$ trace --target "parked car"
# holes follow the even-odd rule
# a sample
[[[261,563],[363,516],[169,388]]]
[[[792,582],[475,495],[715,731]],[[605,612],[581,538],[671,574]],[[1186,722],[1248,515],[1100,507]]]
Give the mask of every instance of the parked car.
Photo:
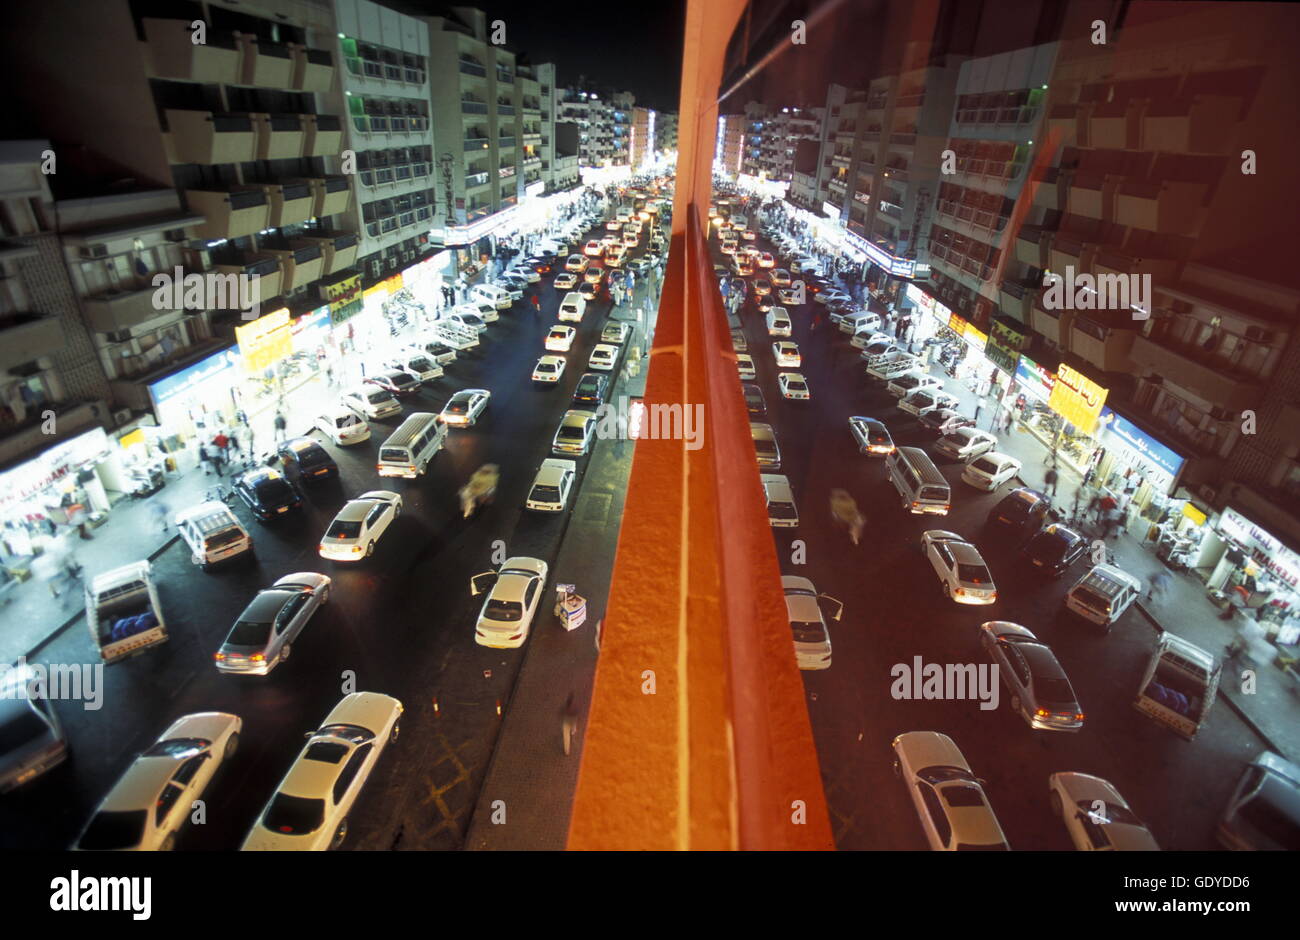
[[[1009,851],[1010,847],[984,792],[982,781],[976,778],[961,752],[947,735],[934,732],[917,731],[898,735],[893,742],[895,770],[902,779],[911,798],[931,849],[941,851]]]
[[[937,409],[956,406],[958,400],[956,396],[938,389],[927,389],[913,391],[900,400],[898,408],[902,411],[919,417]]]
[[[586,410],[594,410],[603,403],[608,383],[608,376],[597,372],[587,372],[581,376],[575,389],[572,401],[574,406]]]
[[[1287,851],[1300,851],[1300,765],[1272,751],[1263,751],[1248,764],[1229,801],[1217,828],[1219,843],[1232,850]]]
[[[1075,849],[1082,851],[1159,851],[1160,847],[1150,831],[1112,784],[1102,778],[1079,772],[1057,772],[1049,776],[1049,798],[1054,813],[1062,819]]]
[[[737,367],[739,376],[742,381],[753,381],[756,377],[756,369],[751,356],[744,354],[737,354]]]
[[[561,454],[587,455],[593,441],[596,424],[596,416],[594,412],[582,410],[570,410],[565,413],[553,438],[553,452]]]
[[[941,436],[948,434],[960,428],[969,427],[974,427],[974,420],[960,413],[953,407],[943,407],[930,412],[920,417],[919,424],[928,430],[936,432]]]
[[[350,407],[340,405],[324,409],[313,421],[311,430],[319,430],[337,445],[342,446],[364,442],[369,439],[370,433],[369,424]]]
[[[781,455],[773,428],[769,424],[750,422],[751,438],[754,444],[759,468],[765,470],[779,470],[781,466]]]
[[[248,507],[257,520],[264,522],[294,510],[301,510],[304,500],[301,490],[281,472],[269,467],[256,467],[235,475],[232,489]]]
[[[895,445],[884,422],[865,416],[854,416],[849,418],[849,426],[860,452],[864,454],[879,456],[887,456],[895,451]]]
[[[1021,462],[1014,457],[991,450],[967,463],[961,475],[963,480],[975,488],[987,491],[995,490],[1004,483],[1012,479],[1021,468]]]
[[[927,530],[921,537],[921,548],[939,578],[943,595],[958,604],[987,605],[997,601],[997,591],[987,565],[976,547],[955,533],[942,530]]]
[[[566,364],[565,357],[554,355],[545,355],[540,357],[532,373],[532,382],[553,385],[558,383],[564,372]]]
[[[630,332],[630,328],[628,324],[615,321],[611,321],[606,323],[602,330],[600,342],[604,344],[609,344],[620,346],[625,342],[628,337]]]
[[[588,369],[610,372],[614,369],[620,351],[618,346],[601,342],[595,346],[589,356]]]
[[[788,400],[808,400],[812,397],[805,378],[801,373],[789,372],[780,372],[778,376],[778,385],[783,397]]]
[[[572,460],[553,458],[546,458],[536,474],[525,503],[527,509],[545,512],[562,512],[567,506],[568,500],[576,479],[576,463]]]
[[[477,388],[461,389],[453,395],[439,413],[439,419],[449,426],[466,427],[475,425],[488,405],[491,395],[489,390]]]
[[[476,596],[491,584],[490,592],[485,600],[475,626],[475,643],[495,649],[518,648],[527,640],[533,620],[540,604],[549,569],[547,563],[540,559],[519,556],[506,559],[499,571],[482,573],[471,578],[471,591]]]
[[[979,634],[982,647],[997,667],[997,671],[1009,695],[1009,707],[1033,729],[1077,732],[1083,727],[1085,716],[1067,676],[1050,647],[1038,640],[1032,632],[1021,625],[1005,621],[990,621],[981,625]]]
[[[226,638],[213,657],[217,670],[223,673],[266,676],[278,665],[288,659],[292,644],[319,608],[328,601],[332,579],[324,575],[312,572],[300,572],[282,577],[270,588],[259,591],[239,616]]]
[[[169,851],[175,849],[178,835],[193,818],[195,801],[201,799],[218,770],[232,758],[237,749],[243,722],[237,715],[220,712],[189,713],[173,722],[148,749],[140,753],[98,806],[74,847],[83,851]]]
[[[401,512],[403,499],[399,493],[378,490],[367,492],[347,502],[338,513],[322,537],[318,550],[321,557],[332,561],[356,561],[372,556],[376,544]]]
[[[935,445],[936,452],[944,456],[957,460],[968,461],[980,455],[994,450],[998,445],[997,438],[993,434],[970,427],[962,427],[944,435]]]
[[[397,741],[403,707],[399,700],[376,692],[355,692],[345,696],[326,717],[320,729],[308,735],[306,743],[243,843],[242,850],[326,850],[340,847],[348,833],[348,815],[386,746]]]
[[[798,345],[791,341],[774,342],[771,347],[778,368],[799,368],[801,364],[801,356]]]
[[[314,439],[307,437],[298,437],[281,442],[276,449],[286,475],[300,483],[318,481],[337,477],[339,471],[336,463],[326,450]]]
[[[929,375],[918,369],[914,369],[889,381],[887,388],[889,394],[896,398],[900,399],[917,390],[934,389],[942,389],[942,384],[939,379]]]
[[[1010,531],[1023,538],[1028,538],[1038,531],[1046,519],[1051,505],[1044,494],[1021,486],[1013,490],[1002,498],[988,513],[986,524],[990,529]]]
[[[835,605],[835,611],[831,617],[838,622],[842,618],[843,604],[837,600],[819,593],[810,579],[787,575],[782,577],[782,582],[788,616],[793,636],[796,662],[799,669],[811,671],[828,669],[832,661],[832,647],[826,624],[819,601],[824,600]]]
[[[1035,533],[1021,548],[1021,553],[1035,568],[1055,577],[1060,577],[1072,565],[1082,557],[1089,543],[1083,536],[1061,524],[1051,524]]]
[[[394,373],[412,375],[421,382],[430,382],[443,376],[442,366],[423,353],[410,354],[402,353],[385,361],[384,368]]]
[[[753,384],[743,384],[742,390],[748,413],[751,419],[760,419],[766,417],[766,408],[765,401],[760,388]]]
[[[387,390],[375,385],[363,385],[341,395],[341,403],[361,417],[370,420],[380,420],[401,413],[401,405],[393,394]]]
[[[65,761],[68,755],[67,739],[51,702],[47,696],[27,694],[33,683],[41,680],[31,665],[23,664],[6,671],[0,678],[0,793],[8,792],[41,776]]]

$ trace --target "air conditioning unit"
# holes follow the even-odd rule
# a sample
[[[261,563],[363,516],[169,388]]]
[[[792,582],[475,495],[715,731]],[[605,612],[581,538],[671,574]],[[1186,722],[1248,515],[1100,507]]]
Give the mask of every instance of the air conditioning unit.
[[[383,269],[382,262],[377,259],[369,262],[368,265],[368,269],[372,277],[377,277],[381,276]]]
[[[108,258],[108,252],[106,244],[95,244],[97,245],[83,246],[80,251],[80,258],[91,260]]]
[[[126,408],[113,412],[114,427],[120,427],[130,422],[133,418],[133,413],[130,408]]]
[[[171,229],[164,232],[165,239],[172,242],[181,243],[186,242],[188,239],[184,229]]]
[[[414,250],[410,249],[403,251],[401,257],[403,262],[410,262],[414,260],[415,254]]]

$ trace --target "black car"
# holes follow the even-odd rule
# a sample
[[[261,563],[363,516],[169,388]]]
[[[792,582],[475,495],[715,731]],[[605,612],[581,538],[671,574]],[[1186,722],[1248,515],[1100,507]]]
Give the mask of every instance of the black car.
[[[549,273],[557,262],[556,258],[540,256],[533,256],[526,259],[523,264],[530,267],[539,274],[545,274]]]
[[[243,472],[235,478],[232,488],[246,504],[257,519],[264,522],[294,510],[301,510],[303,503],[303,493],[285,475],[274,469],[265,466]]]
[[[1021,554],[1036,568],[1055,577],[1059,577],[1084,554],[1088,546],[1087,540],[1080,534],[1060,524],[1052,524],[1038,531],[1021,549]]]
[[[1021,487],[1013,490],[1006,495],[989,511],[986,522],[990,529],[1002,531],[1009,531],[1022,538],[1027,539],[1037,533],[1046,520],[1051,506],[1045,495],[1032,489]]]
[[[747,410],[751,419],[763,419],[766,415],[766,409],[765,400],[760,388],[753,384],[743,384],[742,388]]]
[[[338,476],[338,466],[318,441],[308,437],[299,437],[282,442],[277,449],[286,475],[301,482],[322,480]]]
[[[575,408],[583,408],[587,406],[598,406],[603,403],[608,380],[607,375],[591,372],[583,374],[577,384],[572,401]]]

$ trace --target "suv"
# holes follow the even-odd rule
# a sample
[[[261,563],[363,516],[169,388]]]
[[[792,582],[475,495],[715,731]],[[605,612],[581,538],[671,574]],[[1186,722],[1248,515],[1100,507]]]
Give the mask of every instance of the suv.
[[[1083,536],[1060,524],[1052,524],[1035,534],[1021,549],[1021,554],[1037,568],[1048,574],[1058,578],[1075,562],[1083,555],[1089,543]]]

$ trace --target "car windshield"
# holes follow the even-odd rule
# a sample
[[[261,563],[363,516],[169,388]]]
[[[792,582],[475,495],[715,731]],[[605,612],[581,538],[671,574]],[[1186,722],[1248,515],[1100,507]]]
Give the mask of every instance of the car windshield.
[[[446,404],[445,409],[448,413],[456,414],[465,414],[468,409],[468,401],[461,399],[453,399]]]
[[[1060,677],[1035,677],[1034,682],[1036,697],[1041,706],[1057,711],[1073,710],[1075,706],[1075,696],[1069,681]]]
[[[177,759],[186,759],[200,753],[210,747],[212,742],[206,739],[196,738],[175,738],[157,742],[141,754],[145,757],[161,757]]]
[[[798,391],[806,390],[806,386],[804,382],[797,380],[787,380],[786,384],[788,389]]]
[[[370,403],[376,405],[385,403],[391,399],[391,395],[387,391],[380,389],[368,392],[367,397]]]
[[[507,601],[494,598],[489,598],[484,614],[487,619],[504,622],[515,622],[521,620],[523,615],[523,605],[516,601]]]
[[[0,725],[0,754],[8,754],[29,743],[50,734],[49,726],[24,702],[11,707],[11,712]]]
[[[292,488],[283,478],[265,480],[255,485],[255,493],[258,500],[265,503],[276,503],[294,499]]]
[[[139,844],[143,836],[147,819],[147,809],[124,811],[101,811],[94,816],[78,844],[79,849],[94,851],[109,851],[127,849]]]
[[[573,440],[582,440],[585,434],[584,428],[575,426],[566,426],[561,427],[559,435],[561,438]]]
[[[940,791],[949,806],[957,808],[967,808],[984,806],[985,802],[982,790],[976,786],[963,784],[958,784],[943,787]]]
[[[1110,608],[1110,604],[1108,600],[1087,587],[1077,587],[1073,590],[1072,595],[1076,601],[1096,610],[1109,612]]]
[[[234,626],[226,641],[227,645],[238,646],[257,647],[264,646],[269,638],[271,629],[271,623],[267,622],[247,620],[240,620]]]
[[[819,621],[791,621],[791,626],[795,643],[820,643],[825,641],[826,637],[824,625]]]
[[[558,502],[559,498],[559,491],[558,487],[549,485],[538,484],[534,486],[531,497],[533,500],[543,502]]]
[[[298,797],[278,792],[265,812],[262,824],[266,829],[279,833],[290,835],[304,835],[316,831],[323,824],[325,812],[325,804],[323,799]]]
[[[1018,497],[1009,497],[997,505],[996,510],[997,514],[1012,520],[1024,518],[1029,513],[1030,503]],[[976,461],[977,466],[980,461]]]
[[[420,357],[409,360],[409,365],[414,369],[423,372],[432,371],[432,364],[425,358]]]
[[[538,362],[537,370],[541,372],[554,372],[556,369],[556,364],[551,362],[545,362]]]
[[[798,518],[795,506],[791,503],[777,502],[773,502],[769,504],[769,514],[771,518],[785,520]]]
[[[325,537],[332,539],[355,539],[359,537],[361,529],[361,521],[353,521],[335,520],[327,531]]]
[[[244,537],[244,533],[240,528],[232,526],[209,535],[204,539],[206,546],[210,549],[214,549],[219,547],[239,540]]]
[[[970,564],[958,563],[957,568],[957,575],[961,582],[983,585],[991,584],[991,577],[986,567],[978,564]]]
[[[932,500],[946,500],[948,497],[948,491],[944,488],[932,486],[922,487],[919,494],[921,499]]]
[[[775,454],[776,448],[774,442],[759,439],[754,442],[756,450],[759,454],[770,455]]]
[[[1104,806],[1099,808],[1096,800],[1078,800],[1075,805],[1084,818],[1096,824],[1119,824],[1145,827],[1143,822],[1129,809],[1110,801],[1104,801]]]

